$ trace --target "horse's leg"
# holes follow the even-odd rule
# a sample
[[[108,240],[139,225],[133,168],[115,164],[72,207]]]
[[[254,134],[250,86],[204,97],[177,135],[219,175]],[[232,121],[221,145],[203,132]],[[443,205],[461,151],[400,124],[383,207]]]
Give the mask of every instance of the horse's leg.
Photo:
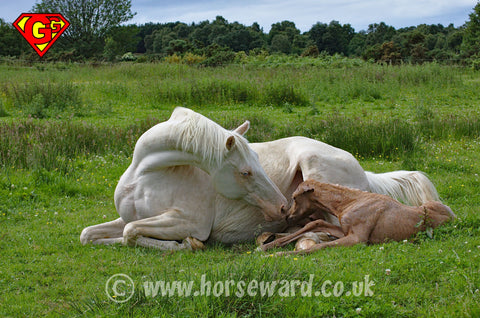
[[[183,249],[194,250],[204,248],[202,241],[207,239],[210,232],[210,227],[203,225],[196,220],[190,220],[187,215],[178,210],[172,209],[160,215],[131,222],[126,225],[123,234],[123,244],[131,246],[140,246],[154,248],[162,250],[179,250]],[[176,242],[181,240],[182,243]]]
[[[329,223],[323,220],[317,220],[309,223],[303,227],[303,228],[296,232],[281,238],[280,238],[260,247],[264,251],[276,247],[281,247],[286,245],[296,240],[301,237],[304,233],[309,232],[330,232],[330,234],[339,237],[343,237],[344,235],[342,228],[338,226]]]
[[[123,239],[123,234],[125,223],[121,218],[116,219],[116,220],[96,225],[90,226],[84,229],[81,233],[80,240],[83,245],[90,243],[95,244],[103,244],[107,245],[117,243],[122,243]]]

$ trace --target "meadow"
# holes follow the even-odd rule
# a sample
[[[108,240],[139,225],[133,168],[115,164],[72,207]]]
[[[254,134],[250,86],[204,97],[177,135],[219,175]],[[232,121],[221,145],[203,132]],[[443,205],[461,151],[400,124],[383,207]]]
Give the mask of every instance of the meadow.
[[[390,66],[337,57],[316,59],[283,57],[248,60],[220,68],[202,68],[176,63],[127,63],[92,65],[59,63],[24,65],[17,63],[2,63],[0,69],[0,314],[4,317],[39,316],[108,316],[291,317],[419,317],[478,317],[480,313],[480,190],[479,182],[480,164],[480,73],[468,68],[435,64]],[[302,135],[317,139],[354,153],[366,171],[381,172],[404,169],[425,171],[436,186],[441,198],[457,214],[458,219],[434,231],[433,235],[421,234],[407,241],[324,250],[307,256],[289,257],[270,257],[255,252],[254,242],[225,246],[218,244],[200,252],[167,252],[120,246],[81,246],[79,236],[84,227],[118,218],[112,199],[117,180],[129,164],[136,139],[149,127],[168,118],[175,106],[188,106],[231,130],[248,118],[252,125],[246,136],[252,143],[294,135]],[[372,282],[372,295],[328,297],[303,297],[298,294],[265,296],[203,295],[146,297],[143,285],[148,281],[192,281],[198,290],[203,276],[213,282],[232,280],[236,282],[297,280],[307,281],[314,274],[313,290],[321,290],[325,281],[332,281],[326,291],[335,292],[334,283],[341,280],[347,292],[355,281],[364,281],[366,274]],[[116,273],[128,274],[135,283],[135,294],[126,303],[115,303],[105,293],[106,281]]]

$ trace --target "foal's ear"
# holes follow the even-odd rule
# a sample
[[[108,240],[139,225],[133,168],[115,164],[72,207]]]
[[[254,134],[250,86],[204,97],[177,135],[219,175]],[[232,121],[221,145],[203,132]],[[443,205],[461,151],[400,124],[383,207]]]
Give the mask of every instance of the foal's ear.
[[[234,147],[235,143],[235,137],[233,136],[229,136],[226,141],[226,147],[228,151],[229,149],[229,151]]]
[[[314,188],[313,186],[308,184],[305,184],[301,186],[301,190],[303,194],[305,193],[314,192]]]
[[[239,133],[237,134],[243,135],[249,130],[250,126],[250,122],[248,120],[234,130],[234,132]]]

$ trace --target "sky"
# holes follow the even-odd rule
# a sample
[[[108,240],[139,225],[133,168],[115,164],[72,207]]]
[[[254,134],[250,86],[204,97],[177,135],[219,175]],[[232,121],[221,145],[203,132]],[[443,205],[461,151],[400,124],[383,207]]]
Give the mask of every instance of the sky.
[[[469,15],[477,3],[477,0],[341,0],[221,0],[207,0],[203,1],[185,0],[132,0],[132,11],[138,13],[128,23],[143,24],[149,22],[157,22],[161,23],[181,21],[188,24],[208,20],[213,21],[217,15],[221,15],[230,22],[238,22],[248,26],[256,22],[263,28],[264,32],[268,32],[272,24],[286,20],[291,21],[303,32],[308,31],[317,22],[328,23],[334,19],[342,24],[351,24],[355,31],[367,30],[369,24],[383,22],[396,28],[415,26],[422,24],[442,24],[446,26],[452,23],[457,27],[461,26],[469,19]],[[36,0],[0,0],[0,18],[8,22],[13,22],[21,13],[30,11]]]

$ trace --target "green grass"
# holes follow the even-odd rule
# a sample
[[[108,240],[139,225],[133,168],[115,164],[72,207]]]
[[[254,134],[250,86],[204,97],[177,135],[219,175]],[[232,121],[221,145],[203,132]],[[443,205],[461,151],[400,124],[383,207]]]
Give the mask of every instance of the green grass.
[[[0,65],[0,252],[0,315],[7,317],[30,316],[214,316],[230,317],[243,316],[411,317],[424,316],[447,317],[477,317],[480,313],[480,216],[479,157],[480,153],[479,95],[480,74],[467,69],[435,65],[390,67],[337,59],[325,60],[269,59],[260,63],[256,61],[214,69],[172,64],[121,64],[96,67],[71,64],[46,64],[40,66]],[[135,141],[142,132],[155,123],[166,119],[176,105],[186,105],[231,129],[248,118],[253,125],[247,135],[250,141],[263,141],[298,134],[322,140],[352,152],[366,170],[381,172],[404,169],[425,171],[435,184],[443,201],[457,214],[458,219],[434,231],[433,239],[423,234],[404,242],[325,250],[306,256],[276,258],[253,253],[253,242],[231,246],[214,245],[201,252],[166,252],[119,246],[80,246],[79,236],[83,227],[118,218],[112,199],[116,182],[130,162]],[[142,288],[144,281],[193,281],[198,288],[203,274],[212,281],[241,281],[308,280],[310,274],[314,275],[313,290],[320,290],[324,280],[342,281],[346,288],[368,275],[374,283],[372,296],[310,297],[251,296],[146,297]],[[134,296],[125,304],[117,304],[106,298],[105,283],[115,273],[127,273],[137,286]],[[22,104],[38,106],[46,118],[38,119]],[[51,103],[39,99],[38,94],[50,95]]]

